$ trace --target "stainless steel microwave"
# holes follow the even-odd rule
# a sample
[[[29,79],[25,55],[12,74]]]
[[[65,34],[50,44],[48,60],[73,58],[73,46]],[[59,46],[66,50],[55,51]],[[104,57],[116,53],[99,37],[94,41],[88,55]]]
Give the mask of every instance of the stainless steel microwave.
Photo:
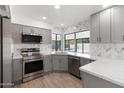
[[[37,43],[38,44],[42,43],[42,36],[34,35],[32,35],[22,34],[22,43],[28,43],[32,44]]]

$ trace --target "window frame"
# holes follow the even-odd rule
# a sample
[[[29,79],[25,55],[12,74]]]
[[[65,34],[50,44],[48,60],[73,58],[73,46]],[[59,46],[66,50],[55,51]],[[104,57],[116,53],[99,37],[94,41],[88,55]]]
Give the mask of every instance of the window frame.
[[[62,47],[61,49],[62,42],[61,37],[62,37],[61,34],[53,33],[51,34],[55,34],[55,49],[52,48],[52,50],[57,51],[61,51]],[[60,41],[60,50],[57,49],[59,49],[58,46],[58,41]],[[57,40],[57,35],[60,35],[60,40]],[[53,46],[53,45],[52,44],[52,46]]]
[[[84,32],[87,31],[91,31],[89,30],[82,30],[84,31],[73,32],[65,34],[64,35],[64,43],[65,41],[64,46],[64,50],[67,51],[71,52],[84,53],[84,46],[83,39],[85,38],[78,38],[82,40],[82,52],[77,52],[77,41],[78,39],[76,37],[76,33]],[[75,50],[74,48],[75,51],[70,51],[68,50],[70,49],[66,50],[66,35],[70,35],[68,34],[74,34],[74,40],[75,44],[74,42],[75,46]],[[90,42],[90,36],[89,38],[89,44]],[[68,38],[68,40],[69,40],[69,39]],[[69,45],[69,42],[68,43]]]
[[[65,51],[74,52],[76,51],[75,48],[76,50],[75,46],[76,48],[75,43],[75,34],[73,33],[68,33],[68,34],[64,34],[64,43],[65,41],[64,46],[65,44],[64,49]],[[70,40],[74,40],[74,51],[70,51]],[[74,34],[74,39],[66,39],[66,35],[70,35],[69,34]],[[69,47],[67,51],[66,48],[66,41],[68,41],[68,42]]]

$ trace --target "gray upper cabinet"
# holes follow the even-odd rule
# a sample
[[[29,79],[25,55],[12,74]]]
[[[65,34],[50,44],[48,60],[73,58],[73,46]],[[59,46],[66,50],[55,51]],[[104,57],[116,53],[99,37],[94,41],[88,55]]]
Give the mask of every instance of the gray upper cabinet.
[[[40,28],[28,26],[23,26],[23,34],[31,34],[38,35],[42,36],[43,40],[42,38],[42,43],[45,44],[51,44],[51,30]]]
[[[112,31],[111,29],[112,33],[111,31],[112,42],[115,43],[120,43],[124,42],[124,25],[123,27],[124,21],[124,6],[122,5],[118,6],[116,6],[111,9],[111,17],[112,15],[111,20],[111,27]]]
[[[110,33],[111,28],[109,27],[111,27],[110,24],[110,20],[111,16],[110,18],[111,14],[110,15],[111,11],[112,10],[108,9],[107,10],[100,12],[100,42],[104,43],[108,43],[111,42],[111,38]]]
[[[124,21],[124,6],[122,5],[117,5],[119,6],[114,6],[111,8],[105,10],[96,14],[93,14],[91,17],[91,43],[99,43],[97,42],[104,43],[123,43],[124,41],[124,25],[123,27]]]
[[[12,24],[13,29],[12,33],[12,37],[14,44],[18,44],[21,43],[21,39],[22,29],[22,25],[14,24]]]
[[[98,43],[99,41],[99,14],[95,14],[91,16],[91,29],[90,42],[93,43]]]
[[[43,32],[41,28],[34,27],[28,26],[23,26],[23,34],[28,34],[41,35],[43,34]]]

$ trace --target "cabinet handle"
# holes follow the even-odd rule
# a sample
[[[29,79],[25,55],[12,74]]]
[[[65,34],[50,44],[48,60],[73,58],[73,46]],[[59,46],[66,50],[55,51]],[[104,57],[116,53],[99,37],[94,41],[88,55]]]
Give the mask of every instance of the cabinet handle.
[[[124,34],[123,36],[123,42],[124,40]]]
[[[99,37],[99,41],[101,42],[101,37]]]
[[[99,38],[97,36],[97,42],[99,42]]]

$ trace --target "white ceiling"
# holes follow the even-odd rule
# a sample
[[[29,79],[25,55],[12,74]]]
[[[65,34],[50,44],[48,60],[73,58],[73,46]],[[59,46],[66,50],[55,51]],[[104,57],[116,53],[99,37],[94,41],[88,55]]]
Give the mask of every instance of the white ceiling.
[[[55,27],[61,26],[59,25],[61,24],[65,24],[65,26],[68,26],[73,25],[79,22],[87,20],[91,14],[92,14],[103,9],[101,5],[62,5],[61,4],[60,9],[55,9],[53,5],[14,5],[10,6],[13,13],[17,16],[21,16],[34,19],[35,20],[42,21],[51,25]],[[45,20],[43,20],[42,17],[45,16],[48,18]]]

